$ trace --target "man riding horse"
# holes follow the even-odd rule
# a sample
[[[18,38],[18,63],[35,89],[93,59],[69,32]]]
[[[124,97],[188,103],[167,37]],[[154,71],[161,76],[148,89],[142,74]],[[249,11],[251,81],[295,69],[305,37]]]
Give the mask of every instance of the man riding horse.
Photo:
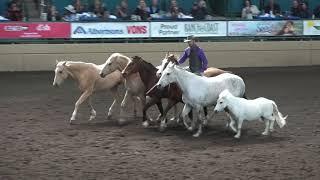
[[[204,71],[207,69],[208,61],[202,48],[201,48],[196,44],[195,40],[196,40],[195,36],[191,35],[192,36],[188,36],[187,39],[184,40],[184,42],[187,42],[189,47],[186,48],[183,55],[182,56],[179,60],[179,64],[181,64],[185,62],[188,57],[189,59],[189,69],[191,72],[200,76],[202,76]]]

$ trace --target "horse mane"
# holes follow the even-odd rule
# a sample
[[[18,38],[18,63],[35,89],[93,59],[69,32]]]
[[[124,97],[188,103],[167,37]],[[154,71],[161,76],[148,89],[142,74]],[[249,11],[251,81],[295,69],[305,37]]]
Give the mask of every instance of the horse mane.
[[[167,58],[171,63],[172,61],[176,64],[178,64],[178,60],[174,54],[170,54]]]
[[[120,53],[114,53],[110,55],[106,62],[110,60],[115,58],[116,59],[120,57],[125,59],[129,62],[132,60],[128,57]]]
[[[141,57],[140,56],[136,56],[133,58],[138,58],[140,63],[144,66],[145,66],[144,70],[151,71],[157,71],[158,69],[152,64],[146,61]]]

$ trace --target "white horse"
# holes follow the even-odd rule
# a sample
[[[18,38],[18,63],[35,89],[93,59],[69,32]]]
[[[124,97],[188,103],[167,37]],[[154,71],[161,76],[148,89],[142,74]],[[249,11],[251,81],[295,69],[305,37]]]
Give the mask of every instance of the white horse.
[[[75,120],[77,115],[79,106],[88,98],[88,103],[91,108],[91,115],[89,119],[90,121],[96,118],[96,112],[93,107],[91,100],[91,96],[94,92],[99,91],[110,90],[113,95],[114,100],[109,110],[108,114],[108,118],[111,117],[114,111],[114,108],[117,102],[118,94],[118,85],[124,82],[120,71],[115,71],[107,76],[106,78],[101,78],[99,75],[100,70],[102,69],[102,65],[98,65],[91,63],[80,62],[64,61],[58,62],[57,60],[56,64],[54,81],[53,82],[53,86],[57,87],[61,85],[68,76],[71,76],[78,84],[78,86],[82,94],[75,104],[74,110],[70,119],[70,123]]]
[[[145,93],[146,89],[140,77],[139,73],[133,73],[125,78],[125,85],[126,91],[125,95],[121,104],[120,112],[120,116],[119,123],[121,124],[125,122],[125,120],[122,116],[124,113],[124,109],[126,106],[130,97],[134,104],[134,114],[136,117],[136,103],[135,105],[136,100],[135,97],[139,98],[142,104],[142,107],[144,107],[146,100]],[[103,77],[116,71],[118,71],[122,72],[123,70],[127,65],[132,60],[128,57],[119,53],[113,53],[106,61],[101,69],[99,73],[101,77]]]
[[[241,130],[242,124],[244,120],[250,121],[257,120],[265,120],[265,129],[262,135],[267,135],[273,131],[274,122],[275,120],[281,129],[286,123],[287,116],[285,117],[280,113],[276,104],[274,101],[261,97],[256,99],[250,100],[233,96],[228,90],[224,90],[219,96],[215,110],[214,108],[215,113],[222,111],[228,111],[231,115],[231,121],[230,125],[233,130],[238,133],[233,137],[240,138],[241,134]],[[236,129],[234,126],[236,119],[238,128]]]
[[[182,116],[185,125],[189,130],[193,130],[191,126],[190,128],[186,122],[187,116],[191,109],[194,108],[198,113],[198,118],[201,122],[199,124],[197,133],[192,136],[197,137],[202,133],[202,126],[205,120],[202,116],[203,107],[207,107],[215,105],[220,93],[225,89],[229,89],[234,96],[243,97],[245,93],[245,85],[243,80],[239,76],[232,74],[228,73],[224,73],[220,75],[213,77],[208,78],[199,76],[189,72],[177,66],[172,63],[171,62],[163,72],[157,84],[157,87],[162,88],[169,84],[174,82],[178,84],[182,91],[182,99],[185,104],[183,109]]]

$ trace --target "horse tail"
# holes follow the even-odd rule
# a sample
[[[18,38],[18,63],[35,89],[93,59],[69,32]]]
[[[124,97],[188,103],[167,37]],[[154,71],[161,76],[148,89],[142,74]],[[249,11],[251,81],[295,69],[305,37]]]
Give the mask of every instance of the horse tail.
[[[281,112],[280,113],[277,106],[274,102],[272,103],[273,107],[273,111],[275,118],[276,121],[280,128],[284,127],[286,123],[286,120],[288,116],[287,114],[284,118]]]

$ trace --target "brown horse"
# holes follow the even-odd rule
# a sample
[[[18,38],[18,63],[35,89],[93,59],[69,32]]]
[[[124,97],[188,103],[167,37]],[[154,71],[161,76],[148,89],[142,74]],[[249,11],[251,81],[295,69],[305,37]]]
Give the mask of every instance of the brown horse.
[[[156,103],[158,107],[161,114],[159,115],[158,119],[162,119],[161,120],[160,130],[162,131],[165,129],[167,120],[165,118],[168,111],[179,102],[183,103],[182,98],[182,93],[180,89],[176,84],[172,84],[168,86],[161,90],[157,88],[153,88],[156,83],[157,83],[159,79],[156,75],[158,69],[151,64],[145,61],[139,56],[134,56],[131,61],[122,72],[122,75],[125,77],[130,75],[130,74],[139,72],[141,79],[145,85],[146,89],[152,89],[152,91],[149,91],[147,95],[151,98],[149,102],[144,106],[143,111],[143,123],[147,122],[146,113],[147,109]],[[164,98],[168,98],[168,103],[163,112],[162,107],[161,99]],[[188,115],[191,116],[192,113]]]

